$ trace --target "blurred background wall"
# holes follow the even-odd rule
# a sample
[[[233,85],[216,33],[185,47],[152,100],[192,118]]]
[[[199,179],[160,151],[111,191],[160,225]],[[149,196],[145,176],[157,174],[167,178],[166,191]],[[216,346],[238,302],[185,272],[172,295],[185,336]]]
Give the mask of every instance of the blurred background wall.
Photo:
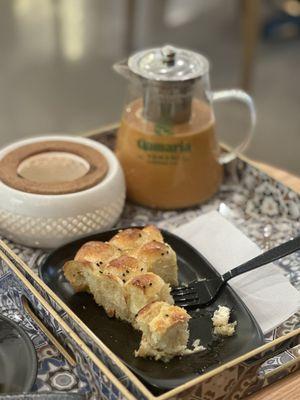
[[[297,0],[122,0],[0,0],[0,145],[24,136],[52,132],[77,132],[87,130],[119,120],[125,93],[126,82],[114,73],[111,67],[114,62],[141,48],[168,43],[193,49],[206,55],[211,60],[211,80],[213,89],[246,86],[255,99],[258,115],[258,124],[255,137],[247,152],[249,156],[274,164],[300,174],[299,150],[300,142],[300,6]],[[217,107],[216,111],[219,136],[230,144],[234,144],[245,129],[245,120],[241,116],[243,112],[233,105]],[[255,43],[255,29],[259,32]]]

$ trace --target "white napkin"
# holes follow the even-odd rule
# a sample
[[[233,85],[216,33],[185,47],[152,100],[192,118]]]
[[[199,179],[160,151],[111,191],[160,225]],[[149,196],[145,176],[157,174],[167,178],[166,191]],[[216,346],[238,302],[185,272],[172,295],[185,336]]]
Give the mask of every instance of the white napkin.
[[[256,319],[264,333],[269,332],[287,319],[300,309],[300,292],[292,286],[279,267],[273,264],[269,264],[232,279],[229,284],[232,286],[248,307]],[[197,249],[221,274],[258,255],[262,252],[255,243],[254,243],[238,229],[216,211],[212,211],[197,218],[191,222],[183,225],[173,230],[173,233],[183,238]]]

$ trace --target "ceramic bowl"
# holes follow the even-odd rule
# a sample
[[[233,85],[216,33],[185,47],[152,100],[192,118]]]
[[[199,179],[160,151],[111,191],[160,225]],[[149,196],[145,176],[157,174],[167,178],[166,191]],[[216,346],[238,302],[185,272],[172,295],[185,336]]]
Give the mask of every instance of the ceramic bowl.
[[[0,233],[15,242],[28,246],[43,248],[55,248],[73,240],[81,237],[109,229],[116,223],[123,209],[125,198],[125,182],[123,172],[119,163],[113,152],[105,146],[90,139],[65,135],[47,135],[22,140],[0,149],[0,160],[11,151],[28,144],[52,140],[69,141],[86,145],[101,152],[106,159],[108,166],[108,170],[103,180],[92,187],[73,193],[49,195],[24,192],[13,188],[0,181]]]

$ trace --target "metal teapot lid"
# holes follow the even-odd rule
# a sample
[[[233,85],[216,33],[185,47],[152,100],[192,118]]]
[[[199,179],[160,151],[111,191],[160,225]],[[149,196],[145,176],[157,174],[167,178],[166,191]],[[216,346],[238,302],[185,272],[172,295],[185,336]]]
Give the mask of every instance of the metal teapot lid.
[[[169,45],[166,45],[160,48],[155,48],[141,51],[131,56],[128,61],[128,66],[131,71],[145,79],[159,81],[170,81],[168,82],[192,80],[203,76],[208,70],[209,65],[207,59],[203,56],[195,52],[189,50],[177,48]]]

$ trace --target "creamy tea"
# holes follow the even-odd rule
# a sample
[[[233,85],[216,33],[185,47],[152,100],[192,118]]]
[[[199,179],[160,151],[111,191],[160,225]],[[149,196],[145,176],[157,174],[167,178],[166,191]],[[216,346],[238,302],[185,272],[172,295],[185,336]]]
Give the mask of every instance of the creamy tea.
[[[174,125],[162,120],[155,123],[146,120],[143,116],[142,100],[136,100],[127,106],[122,119],[117,139],[116,153],[123,167],[126,178],[128,197],[133,201],[146,206],[166,209],[192,206],[209,198],[218,190],[222,177],[222,167],[218,161],[219,149],[214,130],[214,117],[210,106],[203,101],[193,98],[191,108],[191,115],[188,122]]]

